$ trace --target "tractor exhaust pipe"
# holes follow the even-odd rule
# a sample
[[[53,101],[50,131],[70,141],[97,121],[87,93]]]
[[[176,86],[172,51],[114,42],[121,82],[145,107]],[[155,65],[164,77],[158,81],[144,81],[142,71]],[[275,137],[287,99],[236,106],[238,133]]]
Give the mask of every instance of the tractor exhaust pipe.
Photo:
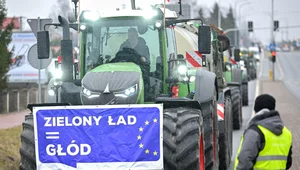
[[[70,35],[69,24],[67,20],[68,19],[66,19],[63,17],[59,15],[58,18],[59,22],[61,25],[63,29],[63,40],[70,40]]]
[[[66,18],[62,17],[63,16],[58,16],[58,19],[63,29],[63,38],[61,41],[61,46],[62,64],[61,63],[62,71],[62,81],[65,82],[73,80],[73,52],[72,40],[70,38],[70,30],[69,23]]]

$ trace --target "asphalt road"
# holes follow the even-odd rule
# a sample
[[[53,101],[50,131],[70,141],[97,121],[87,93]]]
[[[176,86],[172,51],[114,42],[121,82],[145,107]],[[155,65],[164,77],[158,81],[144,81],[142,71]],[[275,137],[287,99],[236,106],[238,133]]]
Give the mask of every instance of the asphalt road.
[[[275,80],[280,80],[284,82],[284,84],[289,91],[300,101],[300,92],[299,94],[300,88],[300,52],[277,52],[277,57],[275,65]],[[259,76],[261,80],[262,79],[267,80],[265,79],[270,79],[269,75],[269,71],[272,70],[272,63],[266,58],[265,57],[262,61],[263,63],[263,67],[262,71]]]
[[[277,64],[281,69],[282,79],[287,89],[300,101],[300,56],[300,52],[281,52],[277,54],[278,56]]]

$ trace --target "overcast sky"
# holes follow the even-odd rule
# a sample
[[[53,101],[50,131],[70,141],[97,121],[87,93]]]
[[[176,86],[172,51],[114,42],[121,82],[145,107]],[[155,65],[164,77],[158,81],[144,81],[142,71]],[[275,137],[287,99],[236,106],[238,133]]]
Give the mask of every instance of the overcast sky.
[[[253,21],[254,29],[257,28],[270,27],[271,23],[271,0],[247,0],[251,2],[248,4],[244,3],[245,0],[197,0],[198,4],[206,8],[210,9],[216,1],[220,1],[224,13],[229,6],[229,5],[236,6],[235,3],[239,7],[238,14],[240,21],[244,21],[244,28],[246,25],[246,21],[251,20]],[[36,18],[39,16],[42,18],[48,17],[51,12],[52,7],[57,4],[57,0],[7,0],[6,5],[8,9],[8,16],[23,16],[29,18]],[[275,20],[279,20],[281,26],[291,26],[300,25],[300,6],[300,0],[274,0],[274,9],[275,13],[274,18]],[[276,33],[276,40],[287,39],[287,37],[290,39],[296,39],[300,38],[300,27],[296,28],[282,29]],[[270,30],[266,29],[264,30],[256,30],[252,36],[256,39],[266,43],[270,42]],[[128,2],[131,0],[113,0],[114,4],[108,4],[109,1],[105,0],[95,0],[98,2],[104,2],[106,5],[101,5],[101,7],[114,6],[121,7],[120,2]],[[163,2],[163,0],[135,0],[142,2]],[[84,0],[87,1],[92,1],[90,0]]]

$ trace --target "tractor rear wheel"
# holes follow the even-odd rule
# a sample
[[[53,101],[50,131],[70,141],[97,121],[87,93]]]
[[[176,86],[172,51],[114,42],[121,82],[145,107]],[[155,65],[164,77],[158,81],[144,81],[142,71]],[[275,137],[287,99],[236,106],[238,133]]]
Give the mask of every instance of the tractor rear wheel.
[[[233,122],[233,129],[237,130],[241,128],[242,124],[242,106],[240,88],[238,87],[231,87],[232,106]]]
[[[36,168],[35,149],[34,130],[33,119],[33,115],[31,114],[25,116],[25,120],[22,125],[23,126],[23,130],[21,134],[21,145],[20,152],[21,158],[19,170],[35,170]]]
[[[203,123],[202,115],[201,110],[193,108],[178,107],[180,108],[172,108],[164,109],[163,122],[164,120],[163,127],[163,141],[164,163],[164,170],[205,170],[205,139]]]
[[[222,134],[220,134],[219,141],[220,148],[219,149],[219,161],[220,163],[219,170],[224,170],[228,168],[230,164],[231,160],[232,152],[232,114],[232,106],[231,99],[229,95],[226,95],[225,98],[225,109],[224,107],[225,126],[224,133]]]
[[[243,106],[248,106],[248,83],[246,84],[242,84],[242,94]]]

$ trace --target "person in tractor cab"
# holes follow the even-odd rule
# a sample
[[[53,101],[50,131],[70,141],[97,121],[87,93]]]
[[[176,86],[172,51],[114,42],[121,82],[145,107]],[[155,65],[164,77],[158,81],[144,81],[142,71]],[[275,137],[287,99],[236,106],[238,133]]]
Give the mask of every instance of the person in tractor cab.
[[[149,63],[150,61],[150,54],[148,46],[146,45],[146,41],[141,37],[139,37],[138,32],[136,28],[129,28],[128,31],[128,38],[125,42],[121,44],[120,49],[121,51],[124,48],[129,48],[133,49],[139,53],[142,56],[141,59],[144,63],[145,62]]]
[[[150,95],[146,92],[149,92],[150,84],[150,54],[148,46],[146,45],[146,41],[141,37],[139,37],[138,32],[136,28],[129,28],[128,31],[128,39],[124,42],[121,44],[119,52],[116,54],[116,58],[112,60],[112,62],[116,62],[113,60],[122,60],[126,58],[131,58],[130,60],[136,64],[140,66],[143,76],[144,85],[145,89],[145,101],[150,100]]]

